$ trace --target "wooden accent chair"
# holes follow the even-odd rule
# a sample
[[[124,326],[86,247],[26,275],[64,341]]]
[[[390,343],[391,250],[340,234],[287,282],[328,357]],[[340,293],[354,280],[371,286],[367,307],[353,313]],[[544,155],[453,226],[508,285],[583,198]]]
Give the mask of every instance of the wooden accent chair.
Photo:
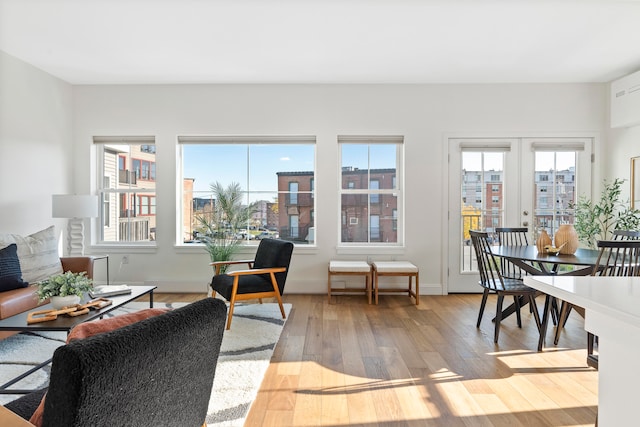
[[[275,297],[279,305],[282,317],[286,318],[281,296],[284,290],[287,275],[294,246],[292,242],[269,238],[260,241],[254,260],[226,261],[220,261],[211,263],[216,272],[211,281],[212,294],[214,298],[218,292],[230,303],[227,324],[227,329],[230,329],[235,303],[237,301],[253,299],[259,299],[262,304],[262,298]],[[223,265],[231,265],[234,264],[247,264],[250,269],[234,271],[224,274],[220,274],[220,270]]]
[[[495,232],[500,246],[529,246],[527,234],[529,230],[525,227],[496,227]],[[527,274],[508,260],[502,259],[500,264],[501,266],[501,273],[504,278],[511,278],[520,279]]]
[[[42,424],[51,427],[88,426],[97,427],[126,426],[145,426],[206,427],[206,417],[226,319],[226,304],[220,300],[206,298],[183,307],[139,321],[117,329],[74,341],[55,350],[52,361],[50,382],[43,405]],[[42,399],[43,390],[24,396],[4,406],[25,419],[30,419]],[[26,422],[19,424],[1,424],[6,425],[32,425]]]
[[[515,304],[518,327],[522,327],[520,308],[520,297],[526,298],[530,303],[538,331],[541,326],[539,315],[535,299],[536,290],[525,285],[521,279],[503,277],[501,273],[501,268],[498,262],[492,253],[488,233],[470,230],[470,234],[476,255],[480,277],[479,283],[484,289],[477,324],[478,328],[480,325],[487,299],[489,293],[496,293],[498,298],[497,302],[495,322],[494,343],[498,342],[502,312],[503,301],[505,296],[512,296]]]

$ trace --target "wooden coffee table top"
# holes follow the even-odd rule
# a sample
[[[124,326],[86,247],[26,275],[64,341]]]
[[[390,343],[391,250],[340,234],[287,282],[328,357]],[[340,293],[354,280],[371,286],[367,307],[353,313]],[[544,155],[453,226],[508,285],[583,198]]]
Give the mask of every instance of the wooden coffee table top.
[[[91,310],[86,314],[73,317],[63,315],[59,315],[56,320],[30,324],[27,323],[27,318],[30,312],[52,309],[51,304],[47,304],[25,312],[0,320],[0,331],[64,331],[68,332],[76,325],[99,318],[112,311],[123,306],[132,301],[144,295],[151,295],[150,307],[153,307],[153,292],[157,286],[130,286],[132,291],[130,294],[111,296],[106,299],[112,300],[112,304],[101,309],[97,310]],[[90,301],[87,298],[84,302]]]

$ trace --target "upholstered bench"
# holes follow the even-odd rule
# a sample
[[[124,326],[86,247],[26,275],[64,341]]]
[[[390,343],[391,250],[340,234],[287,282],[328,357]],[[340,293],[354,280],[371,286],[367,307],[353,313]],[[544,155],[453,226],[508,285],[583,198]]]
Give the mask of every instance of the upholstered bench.
[[[371,267],[366,261],[341,261],[333,260],[329,262],[328,271],[328,299],[331,304],[331,293],[343,293],[364,292],[368,297],[368,303],[371,304],[372,298],[372,292]],[[365,277],[365,288],[352,288],[354,287],[336,288],[332,288],[332,276],[336,275],[340,275],[344,276],[357,275]]]
[[[373,269],[375,304],[378,304],[378,296],[379,292],[390,293],[408,293],[408,295],[414,297],[417,305],[419,304],[419,270],[417,266],[407,261],[377,261],[372,263]],[[408,276],[408,288],[379,288],[379,276]],[[415,278],[415,292],[412,288],[412,278]]]

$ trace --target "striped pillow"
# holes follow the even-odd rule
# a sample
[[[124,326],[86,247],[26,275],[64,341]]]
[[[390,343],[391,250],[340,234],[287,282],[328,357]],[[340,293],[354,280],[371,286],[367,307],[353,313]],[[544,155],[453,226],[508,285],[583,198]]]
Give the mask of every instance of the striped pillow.
[[[34,283],[49,277],[63,272],[62,265],[59,257],[58,248],[58,239],[57,239],[54,225],[28,236],[22,236],[15,234],[0,234],[0,247],[5,247],[13,243],[17,244],[17,254],[19,259],[23,280],[28,283]]]

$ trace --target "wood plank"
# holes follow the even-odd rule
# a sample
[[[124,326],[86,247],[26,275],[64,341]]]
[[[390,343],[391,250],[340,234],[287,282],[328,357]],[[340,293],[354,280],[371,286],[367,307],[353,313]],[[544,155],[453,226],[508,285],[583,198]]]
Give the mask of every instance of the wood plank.
[[[550,328],[547,340],[548,349],[541,353],[536,352],[538,334],[528,309],[523,310],[523,328],[518,328],[511,317],[503,321],[498,345],[493,343],[493,324],[491,320],[495,311],[495,297],[490,295],[480,329],[475,327],[481,295],[422,296],[420,305],[416,307],[406,295],[383,295],[377,305],[369,305],[362,296],[336,296],[329,306],[324,295],[285,295],[283,299],[293,307],[256,400],[252,407],[245,426],[394,426],[546,426],[561,425],[594,426],[597,409],[598,372],[586,366],[586,336],[583,318],[574,314],[570,316],[557,347],[552,344],[554,329]],[[204,297],[191,294],[156,294],[156,301],[195,300]]]

